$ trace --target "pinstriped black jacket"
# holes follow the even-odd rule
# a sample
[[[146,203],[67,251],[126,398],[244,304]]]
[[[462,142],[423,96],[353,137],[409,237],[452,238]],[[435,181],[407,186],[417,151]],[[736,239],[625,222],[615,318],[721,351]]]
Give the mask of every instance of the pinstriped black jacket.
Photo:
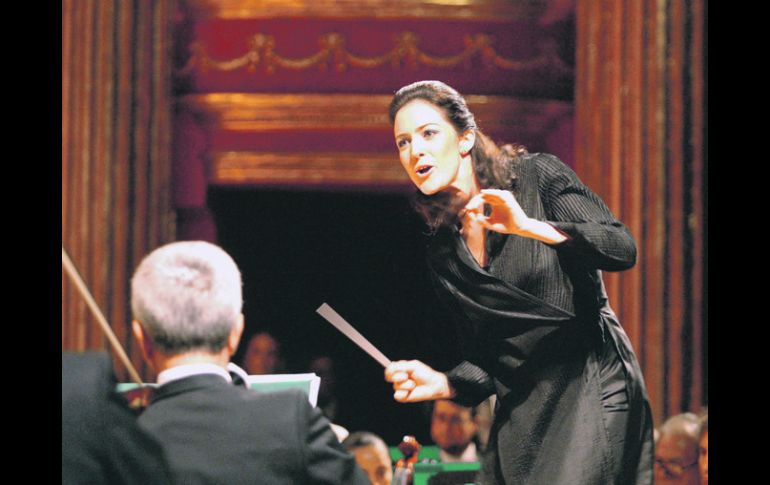
[[[636,262],[636,244],[626,227],[619,222],[599,197],[586,187],[572,170],[550,154],[526,154],[513,165],[518,179],[511,189],[527,216],[546,221],[568,236],[568,241],[552,245],[513,235],[496,236],[488,240],[489,265],[482,269],[473,257],[456,227],[442,227],[429,245],[428,259],[438,296],[452,310],[465,361],[447,373],[460,403],[473,406],[493,393],[499,398],[488,451],[477,483],[536,484],[633,484],[652,483],[652,420],[642,375],[629,341],[608,303],[600,272],[630,269]],[[608,416],[602,406],[602,371],[620,358],[616,376],[625,386],[629,404],[622,451],[610,446]]]

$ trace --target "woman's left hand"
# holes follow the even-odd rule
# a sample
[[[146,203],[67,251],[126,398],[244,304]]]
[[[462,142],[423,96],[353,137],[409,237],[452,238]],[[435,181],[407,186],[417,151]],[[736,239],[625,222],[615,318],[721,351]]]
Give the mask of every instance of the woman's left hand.
[[[506,190],[492,189],[484,189],[469,201],[465,208],[465,217],[469,218],[488,230],[506,234],[513,234],[534,239],[550,244],[560,244],[569,238],[548,223],[528,217],[519,204],[512,193]],[[484,214],[484,207],[487,203],[492,209],[488,216]]]
[[[525,213],[511,192],[497,189],[485,189],[471,199],[465,207],[466,215],[487,229],[500,233],[524,235],[528,234],[533,222]],[[488,216],[484,214],[485,203],[491,207],[491,211]]]

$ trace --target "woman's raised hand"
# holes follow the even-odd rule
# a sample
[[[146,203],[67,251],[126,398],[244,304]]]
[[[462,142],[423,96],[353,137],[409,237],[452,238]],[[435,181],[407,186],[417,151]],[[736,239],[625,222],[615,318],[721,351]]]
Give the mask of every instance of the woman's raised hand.
[[[414,402],[438,399],[448,399],[454,397],[454,392],[450,386],[446,375],[433,369],[427,365],[417,360],[392,362],[385,370],[385,377],[386,381],[393,383],[394,393],[394,400],[401,402]]]
[[[466,215],[487,229],[500,233],[513,234],[520,234],[527,233],[532,221],[524,212],[512,193],[506,190],[492,189],[484,189],[467,203],[464,210]],[[485,204],[491,206],[491,211],[489,215],[484,214]]]
[[[568,237],[546,222],[528,217],[514,196],[510,191],[497,189],[483,189],[466,204],[464,215],[489,230],[506,234],[513,234],[534,239],[551,244],[557,244],[565,241]],[[484,214],[485,203],[490,206],[491,210],[489,215]]]

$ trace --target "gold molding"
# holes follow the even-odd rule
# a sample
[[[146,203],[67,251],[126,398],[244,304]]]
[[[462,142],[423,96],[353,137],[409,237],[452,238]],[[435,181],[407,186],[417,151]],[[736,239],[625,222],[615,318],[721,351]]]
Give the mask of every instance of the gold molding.
[[[240,132],[255,132],[279,130],[391,130],[387,109],[393,96],[386,95],[330,94],[261,94],[239,93],[211,93],[185,96],[179,100],[183,109],[203,115],[219,129]],[[481,129],[488,131],[504,131],[511,128],[527,129],[527,124],[541,127],[574,113],[572,103],[552,100],[527,100],[504,96],[490,96],[470,95],[465,97]]]
[[[387,113],[390,97],[382,95],[302,94],[259,94],[237,93],[211,93],[207,94],[183,96],[180,101],[184,108],[207,117],[220,129],[235,131],[306,130],[319,129],[388,129],[389,122]]]
[[[292,70],[304,70],[316,67],[320,70],[333,69],[341,73],[350,67],[368,69],[375,68],[388,64],[395,69],[405,67],[414,70],[421,66],[447,69],[464,65],[466,69],[471,69],[470,61],[475,57],[479,58],[485,68],[497,68],[519,72],[528,70],[543,69],[558,75],[573,75],[575,71],[560,58],[556,41],[548,40],[542,44],[536,57],[525,60],[508,59],[498,55],[493,46],[494,38],[487,34],[464,35],[464,50],[454,55],[442,57],[432,56],[419,48],[420,37],[412,32],[402,32],[392,35],[393,49],[375,57],[362,57],[351,53],[346,49],[346,36],[333,31],[321,35],[318,39],[319,52],[303,58],[286,58],[275,52],[276,42],[273,36],[261,33],[254,34],[249,40],[249,48],[243,55],[229,60],[216,60],[209,56],[206,44],[201,41],[195,41],[190,46],[191,55],[185,66],[174,73],[180,78],[197,71],[204,73],[210,70],[227,72],[245,68],[251,72],[256,72],[257,66],[263,64],[266,74],[274,74],[277,68]]]
[[[395,149],[392,154],[370,153],[270,153],[234,151],[212,153],[209,182],[216,185],[344,185],[350,186],[361,185],[375,185],[407,188],[411,183],[399,162]]]
[[[509,21],[532,21],[540,17],[548,7],[546,0],[352,0],[186,0],[183,7],[192,12],[199,18],[211,18],[227,20],[239,19],[290,18],[302,17],[327,18],[426,19],[488,21],[502,22]]]

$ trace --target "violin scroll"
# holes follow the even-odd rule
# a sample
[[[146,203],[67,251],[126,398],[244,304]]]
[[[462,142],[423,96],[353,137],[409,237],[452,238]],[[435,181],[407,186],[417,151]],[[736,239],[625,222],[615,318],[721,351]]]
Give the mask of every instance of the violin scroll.
[[[414,464],[417,462],[421,446],[414,436],[405,435],[398,447],[404,457],[397,461],[393,477],[392,485],[412,485],[414,476]]]

